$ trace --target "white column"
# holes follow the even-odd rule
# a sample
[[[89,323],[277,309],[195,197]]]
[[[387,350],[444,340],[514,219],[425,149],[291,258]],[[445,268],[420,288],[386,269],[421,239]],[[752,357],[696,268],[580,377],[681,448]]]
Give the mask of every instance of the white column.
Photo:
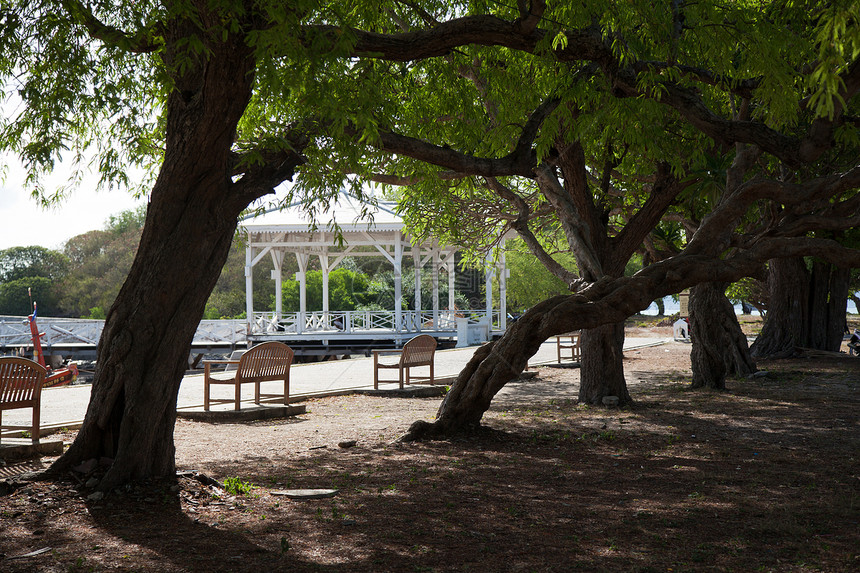
[[[329,302],[329,258],[327,254],[321,254],[319,256],[322,273],[322,303],[323,321],[325,325],[328,325],[328,314],[330,309]]]
[[[307,304],[306,297],[306,274],[309,255],[304,253],[296,253],[299,270],[296,274],[299,281],[300,297],[300,306],[298,318],[297,331],[298,335],[302,333],[304,329],[306,321],[306,308]]]
[[[454,255],[452,254],[448,263],[447,262],[448,282],[449,285],[448,304],[449,311],[453,312],[455,305],[455,270],[456,266],[455,264]]]
[[[270,252],[274,268],[271,273],[271,277],[275,283],[275,314],[278,322],[280,322],[283,316],[282,293],[282,274],[284,251],[274,249]]]
[[[403,250],[400,231],[395,234],[394,257],[394,306],[395,304],[394,312],[395,330],[398,335],[402,330],[402,262]]]
[[[433,323],[435,331],[439,329],[439,271],[441,263],[441,256],[439,248],[437,247],[433,249],[432,256],[432,297]]]
[[[245,266],[244,270],[245,274],[246,302],[247,333],[252,334],[254,325],[253,312],[253,247],[248,243],[245,255]]]
[[[420,332],[422,326],[421,313],[422,307],[421,284],[421,259],[420,246],[412,245],[411,249],[412,253],[414,272],[415,291],[414,294],[416,325],[416,329]]]
[[[506,258],[504,250],[502,250],[500,256],[500,265],[499,269],[500,273],[499,277],[500,293],[500,329],[504,332],[506,329],[507,316],[506,305],[506,284],[508,276],[508,270],[506,266]]]
[[[485,260],[485,279],[486,301],[486,306],[487,318],[490,325],[492,324],[493,298],[492,289],[492,282],[494,274],[494,268],[491,262],[490,255]]]

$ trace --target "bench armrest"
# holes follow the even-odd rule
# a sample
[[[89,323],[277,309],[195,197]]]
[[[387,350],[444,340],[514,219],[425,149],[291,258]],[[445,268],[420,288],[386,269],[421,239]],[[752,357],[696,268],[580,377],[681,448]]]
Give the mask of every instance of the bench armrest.
[[[392,349],[387,349],[383,350],[372,350],[372,353],[376,356],[393,356],[402,354],[402,350]]]
[[[223,359],[221,360],[204,360],[204,379],[207,380],[210,378],[211,372],[211,364],[239,364],[240,360],[231,360]]]

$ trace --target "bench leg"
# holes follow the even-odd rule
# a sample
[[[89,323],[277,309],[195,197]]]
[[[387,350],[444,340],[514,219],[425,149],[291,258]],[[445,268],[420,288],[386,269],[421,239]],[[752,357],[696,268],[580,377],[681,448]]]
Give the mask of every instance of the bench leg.
[[[40,404],[38,401],[33,407],[32,427],[31,436],[32,442],[34,445],[39,443],[40,437]]]
[[[374,389],[378,391],[379,378],[378,355],[374,352]]]
[[[402,364],[398,369],[399,375],[399,388],[402,389],[404,388],[404,368]]]
[[[235,388],[235,409],[236,411],[240,410],[241,390],[241,384],[237,383],[234,384]]]
[[[209,411],[210,405],[210,386],[209,381],[207,378],[204,382],[204,411]]]
[[[259,406],[260,404],[260,392],[261,382],[257,381],[256,383],[255,381],[255,404]]]
[[[286,407],[289,403],[289,390],[290,382],[289,369],[285,375],[284,386],[284,404]]]

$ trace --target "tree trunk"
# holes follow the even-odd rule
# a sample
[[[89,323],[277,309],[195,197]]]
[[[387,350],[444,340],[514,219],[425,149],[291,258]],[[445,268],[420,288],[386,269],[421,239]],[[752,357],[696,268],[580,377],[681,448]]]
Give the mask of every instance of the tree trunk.
[[[231,149],[237,124],[249,100],[253,78],[253,63],[243,39],[231,37],[229,42],[211,43],[207,60],[197,61],[198,67],[189,66],[168,98],[165,159],[151,195],[141,242],[128,277],[108,314],[98,349],[98,360],[90,402],[82,428],[69,450],[51,466],[50,472],[59,472],[91,458],[108,458],[113,462],[97,488],[104,491],[129,480],[175,475],[173,432],[178,391],[185,370],[192,338],[229,251],[239,214],[253,198],[240,194],[232,180]]]
[[[750,349],[754,357],[782,358],[794,355],[799,347],[830,351],[839,351],[846,325],[845,318],[849,286],[850,270],[838,268],[828,263],[817,260],[813,262],[811,271],[807,269],[805,261],[799,258],[773,260],[769,262],[768,285],[770,292],[770,307],[761,333]]]
[[[709,282],[699,284],[691,289],[690,302],[690,316],[692,345],[691,360],[693,377],[691,387],[698,388],[724,389],[727,375],[742,377],[756,371],[755,365],[751,357],[746,338],[741,329],[732,305],[725,295],[726,284]]]
[[[810,295],[810,309],[808,346],[815,349],[838,352],[841,346],[846,326],[845,322],[847,306],[848,284],[850,277],[850,269],[840,269],[825,262],[816,260],[812,264]]]
[[[648,288],[616,289],[610,279],[593,286],[596,303],[581,294],[556,296],[532,307],[511,326],[499,340],[480,347],[459,375],[440,406],[435,422],[415,421],[401,440],[408,441],[429,438],[443,438],[457,433],[473,431],[480,427],[481,420],[496,393],[508,382],[518,377],[543,342],[554,335],[581,329],[600,330],[606,338],[597,338],[601,343],[620,350],[623,339],[623,320],[638,311],[648,307],[653,299]],[[622,389],[609,386],[611,394],[602,394],[598,391],[593,395],[616,395],[629,401],[625,383]],[[606,287],[610,292],[598,301],[602,287]],[[679,287],[673,285],[666,288],[667,293]],[[682,277],[681,273],[674,273],[673,277]],[[583,348],[583,360],[588,351]]]
[[[808,328],[809,273],[802,258],[772,259],[768,264],[768,276],[767,280],[770,293],[770,298],[767,316],[761,331],[751,347],[751,353],[754,358],[768,357],[772,358],[787,357],[794,354],[796,347],[805,345]]]
[[[605,396],[618,396],[620,405],[630,404],[631,400],[626,384],[623,367],[624,322],[620,322],[582,331],[582,358],[581,362],[579,400],[582,403],[601,405]]]
[[[657,307],[658,313],[657,311],[658,316],[665,316],[665,303],[663,298],[659,298],[654,301],[654,302],[657,306]]]

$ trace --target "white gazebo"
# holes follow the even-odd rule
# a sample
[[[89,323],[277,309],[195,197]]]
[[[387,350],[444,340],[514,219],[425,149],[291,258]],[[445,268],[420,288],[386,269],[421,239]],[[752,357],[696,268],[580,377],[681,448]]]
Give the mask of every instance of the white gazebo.
[[[298,339],[320,341],[327,344],[330,339],[390,339],[398,346],[419,332],[442,338],[457,338],[458,347],[485,341],[506,329],[506,284],[507,274],[503,250],[496,264],[488,259],[484,274],[486,289],[486,307],[480,310],[455,309],[455,246],[444,246],[433,240],[418,243],[409,235],[393,204],[379,201],[377,205],[363,204],[342,192],[325,212],[316,214],[316,227],[300,205],[246,219],[240,226],[247,234],[245,274],[246,278],[246,304],[249,340],[278,339]],[[384,257],[393,268],[394,284],[394,309],[381,311],[329,309],[328,275],[347,257]],[[276,307],[273,311],[259,312],[254,310],[252,268],[267,256],[272,260]],[[421,273],[429,264],[432,280],[432,301],[421,301],[421,287],[415,288],[414,310],[402,310],[402,264],[405,256],[412,256],[416,285],[421,285]],[[282,307],[283,262],[288,254],[295,255],[299,271],[294,278],[299,282],[299,312],[285,313]],[[308,311],[306,276],[312,256],[318,258],[322,276],[322,310]],[[439,287],[440,271],[445,271],[448,282],[447,308],[440,308]],[[498,275],[500,297],[496,309],[493,300],[493,279]],[[339,245],[335,224],[343,240]]]

